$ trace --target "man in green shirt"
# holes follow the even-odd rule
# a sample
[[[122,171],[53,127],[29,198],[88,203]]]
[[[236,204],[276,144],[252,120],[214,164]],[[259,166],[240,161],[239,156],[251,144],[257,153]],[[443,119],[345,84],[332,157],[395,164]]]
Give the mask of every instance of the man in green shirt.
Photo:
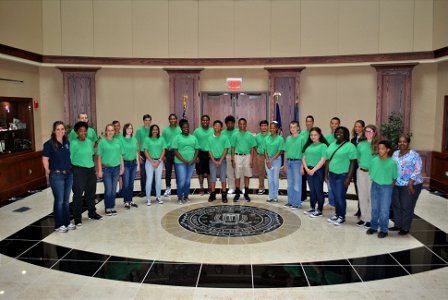
[[[305,121],[306,129],[301,131],[300,135],[303,139],[303,140],[305,144],[308,140],[310,131],[313,126],[314,128],[314,118],[312,115],[308,115],[307,117],[306,115]],[[301,200],[302,202],[306,200],[307,198],[307,176],[302,176],[302,189]]]
[[[231,160],[231,149],[229,148],[226,158],[227,164],[226,168],[227,168],[226,176],[228,189],[228,194],[234,194],[235,190],[235,170],[230,162]],[[223,130],[221,134],[227,137],[230,142],[231,137],[234,134],[239,131],[235,128],[235,118],[231,115],[230,115],[225,118],[224,122],[226,126],[226,130]]]
[[[164,193],[164,197],[169,197],[171,194],[171,184],[172,172],[174,165],[174,159],[175,157],[173,149],[171,147],[171,143],[175,136],[181,134],[181,130],[177,123],[178,118],[176,114],[172,113],[168,117],[169,125],[163,129],[162,133],[162,137],[163,137],[167,145],[165,156],[165,175],[166,189]]]
[[[87,138],[93,142],[94,144],[95,145],[98,139],[97,135],[95,131],[92,127],[89,126],[87,130]],[[86,113],[80,113],[78,116],[78,122],[83,122],[88,123],[88,117]],[[73,129],[70,133],[70,137],[69,138],[70,142],[77,139],[78,135],[77,134]]]
[[[331,132],[324,136],[327,141],[329,145],[330,144],[336,141],[335,136],[334,138],[334,133],[337,127],[338,128],[340,125],[340,119],[337,117],[333,117],[330,121],[330,128]]]
[[[143,125],[138,128],[136,132],[136,136],[138,144],[138,150],[140,154],[140,158],[139,156],[141,166],[145,166],[146,159],[145,156],[144,152],[142,148],[145,138],[149,137],[149,133],[152,120],[152,116],[148,114],[144,114],[146,115],[143,115]],[[143,167],[141,168],[140,169],[140,176],[141,192],[137,195],[140,197],[146,197],[145,187],[146,185],[146,172],[144,167]],[[156,185],[151,185],[154,186]]]
[[[259,122],[260,132],[255,136],[256,144],[257,144],[256,149],[256,162],[259,180],[258,195],[262,195],[265,191],[265,187],[264,183],[266,175],[265,162],[264,150],[266,138],[270,135],[268,131],[268,126],[269,124],[267,120],[263,120]]]
[[[193,134],[197,139],[200,147],[198,155],[199,162],[196,165],[196,172],[198,175],[199,180],[200,188],[199,192],[201,196],[204,195],[204,186],[203,188],[204,177],[207,177],[208,190],[209,192],[211,187],[210,185],[211,181],[210,180],[209,153],[206,149],[206,145],[209,137],[213,135],[214,130],[210,126],[210,117],[207,115],[203,115],[201,118],[201,126],[195,130]]]
[[[121,132],[121,125],[119,121],[118,120],[114,120],[112,123],[115,132],[114,137],[114,139],[119,141],[121,142],[123,138],[123,136]],[[122,176],[119,176],[118,182],[119,188],[118,197],[122,197],[122,189],[123,185]]]

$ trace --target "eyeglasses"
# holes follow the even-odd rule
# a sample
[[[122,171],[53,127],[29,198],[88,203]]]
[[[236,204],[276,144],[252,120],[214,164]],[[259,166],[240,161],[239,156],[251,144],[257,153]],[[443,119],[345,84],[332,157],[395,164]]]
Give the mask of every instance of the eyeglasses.
[[[366,130],[365,133],[374,133],[374,131],[370,130]]]

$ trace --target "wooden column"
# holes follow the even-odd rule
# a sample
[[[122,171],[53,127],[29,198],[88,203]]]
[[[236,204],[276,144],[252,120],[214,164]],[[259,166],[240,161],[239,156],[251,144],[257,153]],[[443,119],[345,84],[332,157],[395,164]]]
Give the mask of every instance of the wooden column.
[[[300,108],[300,74],[304,67],[300,67],[298,68],[265,68],[269,73],[269,97],[270,121],[275,120],[276,118],[276,108],[275,110],[276,101],[273,95],[276,91],[281,93],[281,95],[278,99],[282,121],[283,132],[289,133],[289,124],[294,118],[294,104],[298,102]]]
[[[377,95],[376,118],[376,124],[380,127],[382,123],[387,122],[389,115],[393,112],[399,112],[402,114],[403,118],[404,131],[410,131],[411,98],[412,76],[412,70],[418,63],[410,63],[408,64],[389,64],[385,65],[381,64],[370,65],[375,68],[377,72]]]
[[[169,75],[169,84],[170,106],[170,112],[175,113],[180,120],[183,114],[184,108],[183,104],[184,96],[187,96],[186,107],[186,117],[190,124],[190,128],[194,129],[199,126],[200,102],[199,82],[200,78],[199,74],[204,69],[164,69]]]
[[[89,120],[89,125],[93,126],[96,130],[97,126],[96,105],[96,89],[95,76],[99,68],[59,68],[63,74],[64,94],[64,117],[66,124],[74,125],[78,118],[79,113],[87,113]]]

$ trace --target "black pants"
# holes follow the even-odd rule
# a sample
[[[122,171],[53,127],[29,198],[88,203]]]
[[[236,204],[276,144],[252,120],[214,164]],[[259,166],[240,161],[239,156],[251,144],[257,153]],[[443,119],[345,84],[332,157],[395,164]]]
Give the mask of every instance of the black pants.
[[[413,185],[415,192],[412,194],[408,191],[407,186],[396,186],[393,188],[392,201],[392,205],[394,221],[394,225],[402,230],[409,231],[410,229],[416,204],[418,198],[422,188],[422,184]]]
[[[74,166],[73,169],[73,212],[75,223],[81,222],[81,217],[83,202],[83,194],[84,194],[88,211],[89,218],[90,217],[94,216],[96,212],[95,203],[95,199],[97,180],[94,167],[90,168],[78,167]]]
[[[171,187],[172,169],[173,171],[174,163],[175,154],[174,156],[174,150],[167,150],[166,153],[165,158],[166,156],[165,165],[165,177],[166,187]]]
[[[307,197],[307,177],[304,173],[304,176],[302,176],[302,188],[301,201],[304,201]]]

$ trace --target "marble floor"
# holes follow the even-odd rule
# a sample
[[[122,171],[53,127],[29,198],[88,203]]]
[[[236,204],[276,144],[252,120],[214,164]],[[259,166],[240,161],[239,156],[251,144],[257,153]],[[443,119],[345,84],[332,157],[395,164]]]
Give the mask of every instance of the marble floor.
[[[392,231],[386,239],[365,235],[365,229],[356,226],[357,218],[353,216],[357,207],[357,201],[347,200],[347,222],[342,226],[334,226],[326,221],[332,213],[331,209],[324,210],[324,217],[310,218],[303,213],[309,208],[309,201],[304,202],[302,209],[292,210],[283,206],[287,201],[287,196],[280,196],[279,203],[266,203],[267,196],[251,195],[252,202],[239,201],[242,207],[255,207],[275,213],[283,220],[281,226],[271,231],[252,236],[240,237],[202,235],[189,231],[178,224],[177,217],[194,209],[208,209],[213,206],[234,205],[232,201],[223,205],[220,200],[208,204],[207,197],[196,194],[197,180],[192,179],[193,193],[188,204],[179,205],[175,196],[164,198],[164,204],[145,205],[145,198],[133,198],[140,207],[127,210],[122,206],[122,198],[117,199],[117,216],[106,216],[100,221],[89,220],[84,212],[82,226],[67,233],[54,232],[51,191],[46,189],[0,208],[0,299],[104,299],[273,299],[375,299],[395,297],[399,299],[446,299],[448,276],[448,199],[423,189],[416,208],[411,233],[403,237]],[[101,201],[97,206],[97,211],[104,216],[104,207]],[[97,193],[102,194],[103,186],[99,183]],[[279,187],[284,191],[286,184],[284,179]],[[355,194],[351,185],[348,194]],[[257,186],[255,180],[250,185]],[[136,191],[140,187],[136,181]]]

